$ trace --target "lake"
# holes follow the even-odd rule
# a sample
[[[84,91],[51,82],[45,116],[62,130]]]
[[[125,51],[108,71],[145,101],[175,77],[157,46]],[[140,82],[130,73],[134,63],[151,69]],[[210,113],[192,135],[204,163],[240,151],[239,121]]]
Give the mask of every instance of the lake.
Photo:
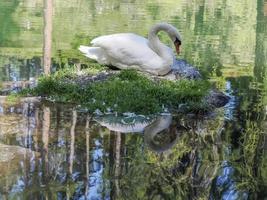
[[[86,45],[96,36],[121,32],[133,32],[146,37],[150,27],[154,24],[162,21],[170,23],[179,29],[183,38],[181,53],[178,57],[197,67],[213,85],[231,97],[230,103],[208,116],[184,116],[163,114],[159,116],[135,116],[129,113],[123,118],[112,116],[98,116],[90,115],[80,107],[52,102],[41,102],[37,99],[26,99],[10,104],[5,97],[0,97],[0,199],[88,199],[92,200],[105,199],[215,199],[231,200],[240,199],[267,199],[267,38],[267,0],[238,0],[234,1],[226,0],[188,1],[176,0],[58,0],[53,2],[52,51],[52,71],[74,65],[88,67],[91,63],[77,50],[80,44]],[[43,73],[43,29],[44,25],[42,0],[0,0],[0,90],[4,90],[8,85],[35,79]],[[161,40],[172,46],[166,35],[160,33]]]

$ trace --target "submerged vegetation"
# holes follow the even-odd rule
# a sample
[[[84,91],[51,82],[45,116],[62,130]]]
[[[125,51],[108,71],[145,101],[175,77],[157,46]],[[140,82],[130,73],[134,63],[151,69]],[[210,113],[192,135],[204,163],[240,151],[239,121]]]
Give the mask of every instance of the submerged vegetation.
[[[53,75],[41,77],[36,88],[29,90],[24,90],[23,95],[28,94],[47,97],[48,98],[56,101],[72,103],[88,108],[91,113],[98,109],[102,112],[112,111],[121,113],[126,112],[132,112],[140,114],[152,114],[168,110],[169,111],[198,112],[206,111],[210,108],[203,101],[204,96],[207,95],[210,86],[208,82],[203,80],[199,81],[186,80],[172,81],[163,80],[159,81],[154,81],[147,77],[133,70],[123,70],[119,73],[115,74],[103,81],[97,81],[84,84],[78,81],[80,76],[92,76],[91,70],[84,70],[77,73],[77,71],[69,69],[56,72]]]

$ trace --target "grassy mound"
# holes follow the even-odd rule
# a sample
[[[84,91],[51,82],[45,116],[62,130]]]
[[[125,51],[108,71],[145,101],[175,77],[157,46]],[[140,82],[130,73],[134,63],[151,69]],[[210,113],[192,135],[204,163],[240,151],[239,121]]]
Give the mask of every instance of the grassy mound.
[[[81,85],[71,81],[66,81],[66,79],[77,79],[78,75],[72,71],[59,72],[49,76],[41,77],[38,82],[38,86],[32,90],[24,91],[24,94],[29,93],[33,95],[43,96],[51,98],[57,101],[75,103],[86,107],[93,113],[97,108],[103,112],[111,110],[121,113],[126,112],[134,112],[138,114],[152,114],[162,112],[166,108],[170,111],[178,111],[181,107],[187,112],[196,112],[208,110],[208,107],[202,100],[207,93],[211,85],[206,81],[179,80],[174,82],[165,80],[157,82],[153,81],[137,72],[133,70],[123,70],[118,74],[113,76],[104,81]]]

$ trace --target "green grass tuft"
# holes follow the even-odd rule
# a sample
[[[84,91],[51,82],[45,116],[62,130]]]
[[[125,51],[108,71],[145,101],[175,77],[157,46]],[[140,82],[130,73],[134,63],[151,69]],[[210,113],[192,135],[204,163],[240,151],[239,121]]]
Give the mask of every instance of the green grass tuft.
[[[82,87],[74,83],[63,81],[67,78],[71,79],[72,77],[76,75],[74,71],[64,71],[58,72],[53,75],[42,77],[39,80],[38,86],[34,90],[29,90],[25,93],[30,93],[33,95],[43,96],[55,99],[57,101],[61,101],[80,104],[80,105],[85,106],[92,112],[97,109],[101,110],[103,112],[109,109],[111,109],[120,113],[127,112],[134,112],[140,114],[152,114],[162,112],[164,107],[170,110],[177,110],[181,105],[185,105],[183,109],[187,112],[202,110],[206,110],[209,108],[201,101],[211,86],[207,81],[180,80],[175,82],[166,80],[158,82],[155,82],[142,75],[134,70],[123,70],[118,74],[104,81],[91,83]]]

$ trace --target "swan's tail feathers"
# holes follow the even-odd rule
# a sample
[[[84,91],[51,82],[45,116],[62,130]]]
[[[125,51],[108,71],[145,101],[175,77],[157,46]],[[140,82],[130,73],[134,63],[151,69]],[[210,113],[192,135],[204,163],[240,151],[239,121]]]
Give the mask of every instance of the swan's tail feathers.
[[[98,63],[103,64],[107,64],[105,65],[111,64],[108,61],[106,53],[100,48],[102,47],[90,47],[81,45],[79,48],[80,51],[87,57],[91,59],[96,60]]]

